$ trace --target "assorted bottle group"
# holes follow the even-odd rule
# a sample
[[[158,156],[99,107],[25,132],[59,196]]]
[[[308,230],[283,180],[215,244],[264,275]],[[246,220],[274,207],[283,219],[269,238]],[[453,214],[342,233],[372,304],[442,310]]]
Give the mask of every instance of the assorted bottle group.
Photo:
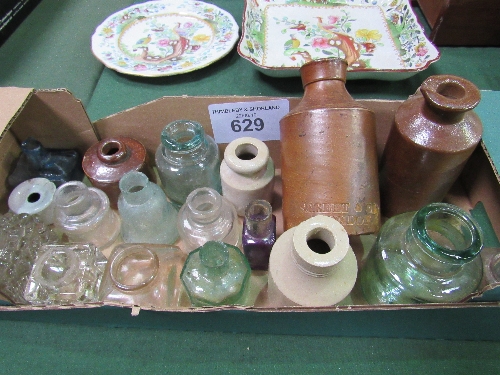
[[[162,309],[175,309],[185,306],[253,305],[252,276],[263,272],[267,275],[266,306],[331,306],[344,302],[356,286],[368,304],[406,304],[466,301],[479,287],[483,274],[480,252],[483,246],[481,230],[472,217],[457,206],[441,202],[481,138],[481,123],[472,110],[479,101],[479,91],[469,81],[453,76],[434,76],[426,80],[417,93],[399,107],[379,166],[373,112],[354,101],[345,88],[347,64],[341,59],[332,58],[309,62],[300,69],[305,92],[302,102],[280,121],[281,141],[282,215],[285,232],[278,236],[273,204],[281,203],[275,200],[275,166],[266,143],[251,137],[238,138],[227,145],[221,161],[217,144],[196,121],[180,120],[167,124],[161,132],[153,166],[141,141],[126,137],[106,138],[90,147],[81,158],[77,151],[47,149],[30,137],[21,144],[22,153],[7,181],[13,188],[8,201],[10,212],[0,217],[0,292],[14,304],[52,305],[105,302]],[[349,240],[366,233],[378,237],[365,259],[357,259]],[[108,260],[102,253],[111,248]]]

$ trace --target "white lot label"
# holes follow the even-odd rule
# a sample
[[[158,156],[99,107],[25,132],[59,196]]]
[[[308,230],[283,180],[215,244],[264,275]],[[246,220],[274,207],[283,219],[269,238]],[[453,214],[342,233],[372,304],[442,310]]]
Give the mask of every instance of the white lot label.
[[[279,120],[289,112],[289,102],[285,99],[279,99],[277,100],[272,100],[249,102],[214,104],[208,106],[212,126],[216,143],[228,143],[238,138],[245,137],[253,137],[263,141],[276,140],[280,140]]]

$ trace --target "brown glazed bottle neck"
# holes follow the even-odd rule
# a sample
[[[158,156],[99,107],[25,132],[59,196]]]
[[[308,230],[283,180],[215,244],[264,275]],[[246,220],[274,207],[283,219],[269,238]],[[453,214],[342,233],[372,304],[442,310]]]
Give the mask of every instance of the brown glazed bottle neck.
[[[106,139],[100,143],[97,149],[97,155],[100,161],[106,164],[114,164],[122,162],[127,158],[128,151],[125,143],[118,139]]]
[[[471,82],[460,77],[449,75],[437,75],[430,77],[424,81],[420,88],[420,91],[426,102],[426,109],[423,114],[430,120],[443,124],[451,124],[460,122],[464,117],[467,112],[475,108],[479,103],[481,99],[481,95],[479,89]]]
[[[313,61],[303,65],[300,70],[303,86],[305,91],[300,107],[308,106],[309,108],[314,107],[358,107],[354,100],[348,92],[345,86],[347,71],[347,61],[337,58],[331,58],[329,59],[322,59]]]

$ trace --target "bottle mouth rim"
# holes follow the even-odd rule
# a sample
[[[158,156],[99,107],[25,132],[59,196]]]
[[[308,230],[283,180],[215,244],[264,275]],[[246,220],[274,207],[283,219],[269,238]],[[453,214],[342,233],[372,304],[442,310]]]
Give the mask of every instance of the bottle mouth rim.
[[[65,248],[65,246],[55,245],[42,254],[36,261],[33,274],[34,279],[46,287],[57,287],[65,285],[69,283],[75,279],[78,268],[78,257],[75,252],[69,249]],[[59,255],[64,255],[66,258],[67,266],[63,275],[62,275],[55,280],[49,280],[43,273],[47,262],[51,259]]]
[[[150,284],[157,276],[159,269],[159,259],[156,253],[150,249],[140,245],[139,245],[126,248],[116,252],[112,255],[112,259],[109,260],[110,266],[109,274],[112,282],[118,289],[125,291],[134,291],[142,288]],[[118,275],[120,273],[118,267],[120,267],[126,259],[137,254],[144,254],[152,263],[152,269],[149,276],[137,283],[129,284],[123,282],[119,280]]]
[[[426,245],[426,249],[435,254],[455,261],[464,262],[470,261],[478,255],[482,249],[483,245],[482,233],[478,224],[467,212],[456,206],[445,203],[434,203],[428,205],[417,211],[413,219],[412,228],[417,237],[422,243]],[[447,244],[433,236],[434,230],[432,222],[436,216],[447,216],[456,222],[459,228],[453,228],[463,232],[463,243],[457,245],[457,238],[449,238],[443,235],[444,240],[448,240]]]
[[[204,130],[201,124],[197,122],[188,120],[177,120],[165,126],[161,133],[161,143],[170,150],[179,152],[191,150],[201,144],[204,138]]]

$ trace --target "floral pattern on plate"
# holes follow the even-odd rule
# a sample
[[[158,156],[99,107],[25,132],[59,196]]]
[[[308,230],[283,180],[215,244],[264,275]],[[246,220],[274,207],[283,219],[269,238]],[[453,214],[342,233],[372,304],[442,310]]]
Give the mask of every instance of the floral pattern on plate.
[[[199,1],[178,0],[176,1],[151,1],[134,5],[113,14],[97,27],[92,37],[92,50],[95,56],[108,67],[122,73],[140,76],[164,76],[185,73],[202,68],[225,56],[234,46],[238,38],[238,25],[229,13],[213,5]]]
[[[243,32],[238,45],[238,51],[240,55],[254,64],[265,74],[279,76],[296,76],[301,65],[311,60],[333,56],[345,58],[349,63],[349,79],[364,78],[371,78],[395,80],[406,78],[428,67],[429,64],[439,59],[439,52],[427,39],[407,0],[246,0],[243,23]]]

